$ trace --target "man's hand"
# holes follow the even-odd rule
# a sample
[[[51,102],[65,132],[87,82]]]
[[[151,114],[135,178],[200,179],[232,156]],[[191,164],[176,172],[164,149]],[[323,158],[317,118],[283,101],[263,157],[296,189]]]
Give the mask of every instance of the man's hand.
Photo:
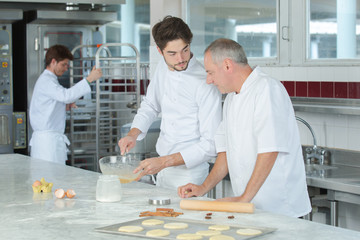
[[[181,198],[185,198],[202,196],[206,193],[206,189],[201,185],[197,185],[190,183],[187,184],[183,186],[178,187],[178,194]]]
[[[97,80],[102,77],[102,70],[100,68],[96,69],[95,65],[92,69],[92,70],[86,79],[88,79],[86,80],[90,83]]]
[[[143,176],[148,175],[152,175],[157,173],[163,169],[165,168],[166,158],[170,156],[162,156],[164,157],[159,157],[149,158],[142,161],[141,161],[140,165],[132,172],[135,174],[142,170],[142,172],[141,172],[136,180],[138,180],[142,178]]]
[[[136,137],[127,135],[119,140],[118,145],[120,149],[121,155],[123,155],[133,148],[136,144]]]
[[[120,149],[121,155],[123,155],[133,148],[136,144],[136,140],[139,135],[141,132],[140,130],[136,128],[132,128],[125,137],[120,139],[118,143],[118,145]]]
[[[66,104],[66,111],[68,111],[72,108],[78,108],[76,104],[74,103],[70,103],[72,104]]]

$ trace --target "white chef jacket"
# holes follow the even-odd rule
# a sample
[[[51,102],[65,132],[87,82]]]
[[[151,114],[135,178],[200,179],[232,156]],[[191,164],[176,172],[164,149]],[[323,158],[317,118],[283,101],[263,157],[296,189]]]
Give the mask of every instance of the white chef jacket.
[[[268,177],[252,201],[256,208],[295,217],[306,215],[311,209],[306,182],[306,177],[299,134],[291,101],[283,85],[278,81],[269,77],[256,67],[244,83],[239,94],[229,93],[226,98],[224,105],[223,121],[220,125],[215,138],[217,151],[222,152],[226,151],[230,179],[235,196],[242,195],[253,172],[258,154],[269,152],[280,152]]]
[[[186,165],[165,168],[157,174],[157,185],[162,187],[173,188],[189,183],[201,184],[205,179],[208,174],[208,161],[216,156],[214,137],[217,128],[221,120],[221,94],[214,86],[206,84],[206,73],[203,66],[193,56],[189,62],[188,68],[183,71],[170,71],[163,58],[159,63],[151,80],[145,97],[132,124],[132,128],[137,128],[142,131],[137,140],[140,140],[144,138],[151,124],[158,116],[161,112],[162,116],[159,136],[156,146],[157,153],[162,156],[180,152]]]
[[[30,117],[30,123],[34,132],[30,141],[31,151],[31,156],[37,158],[62,164],[64,164],[67,159],[67,145],[71,144],[64,134],[66,121],[66,105],[75,102],[78,98],[92,91],[85,78],[70,88],[65,88],[60,85],[55,74],[48,70],[44,70],[38,79],[35,85],[29,111]]]

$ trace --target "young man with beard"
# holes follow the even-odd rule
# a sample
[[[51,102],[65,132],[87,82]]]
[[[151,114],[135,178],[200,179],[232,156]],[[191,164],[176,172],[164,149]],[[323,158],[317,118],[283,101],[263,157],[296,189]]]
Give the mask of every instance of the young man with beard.
[[[135,146],[137,140],[143,139],[153,121],[161,114],[161,121],[160,134],[156,146],[159,157],[143,160],[135,172],[142,171],[137,179],[149,174],[157,174],[156,186],[175,189],[179,186],[191,181],[201,184],[208,174],[208,161],[216,157],[214,137],[217,128],[221,120],[221,94],[215,87],[206,84],[206,73],[203,66],[195,59],[190,49],[192,34],[188,26],[180,18],[168,16],[153,27],[152,32],[158,51],[163,57],[157,67],[149,85],[146,96],[132,124],[131,129],[127,135],[118,142],[122,154],[127,152]]]

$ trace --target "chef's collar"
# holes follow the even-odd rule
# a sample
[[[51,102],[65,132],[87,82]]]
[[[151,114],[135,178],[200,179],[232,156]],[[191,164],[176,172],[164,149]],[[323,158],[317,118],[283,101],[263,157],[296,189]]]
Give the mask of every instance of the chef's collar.
[[[51,71],[47,69],[45,69],[45,73],[46,72],[52,75],[57,78],[56,74]]]
[[[256,80],[258,75],[261,71],[259,66],[255,66],[255,68],[253,70],[244,82],[240,90],[240,94],[242,91],[246,91]]]

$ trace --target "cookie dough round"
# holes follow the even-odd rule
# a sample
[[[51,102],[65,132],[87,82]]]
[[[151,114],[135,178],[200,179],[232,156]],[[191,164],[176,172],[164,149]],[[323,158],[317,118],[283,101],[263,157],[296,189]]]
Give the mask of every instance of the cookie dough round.
[[[161,237],[168,236],[170,233],[170,231],[162,229],[153,229],[155,230],[151,230],[147,232],[146,231],[146,236],[153,237]]]
[[[142,225],[147,226],[151,226],[164,224],[164,221],[163,220],[155,219],[148,219],[143,221],[142,220]]]
[[[184,233],[186,234],[181,234],[177,235],[176,239],[185,240],[193,240],[202,239],[202,236],[197,234],[196,234]]]
[[[227,225],[212,225],[207,228],[210,230],[214,230],[221,231],[228,230],[231,228]]]
[[[211,240],[234,240],[236,239],[231,236],[225,235],[215,235],[217,236],[212,236],[208,239]]]
[[[220,235],[221,233],[220,231],[212,230],[204,230],[196,232],[196,234],[203,236],[209,236]]]
[[[127,226],[121,226],[118,230],[118,231],[123,232],[132,233],[136,232],[140,232],[140,231],[144,230],[144,228],[140,226],[137,226],[129,225]]]
[[[184,229],[188,228],[188,224],[187,223],[177,222],[171,222],[173,223],[168,223],[164,225],[164,228],[169,229]]]
[[[239,229],[235,232],[240,235],[244,235],[248,236],[257,235],[262,233],[262,231],[256,229],[252,229],[246,228],[248,229]]]

